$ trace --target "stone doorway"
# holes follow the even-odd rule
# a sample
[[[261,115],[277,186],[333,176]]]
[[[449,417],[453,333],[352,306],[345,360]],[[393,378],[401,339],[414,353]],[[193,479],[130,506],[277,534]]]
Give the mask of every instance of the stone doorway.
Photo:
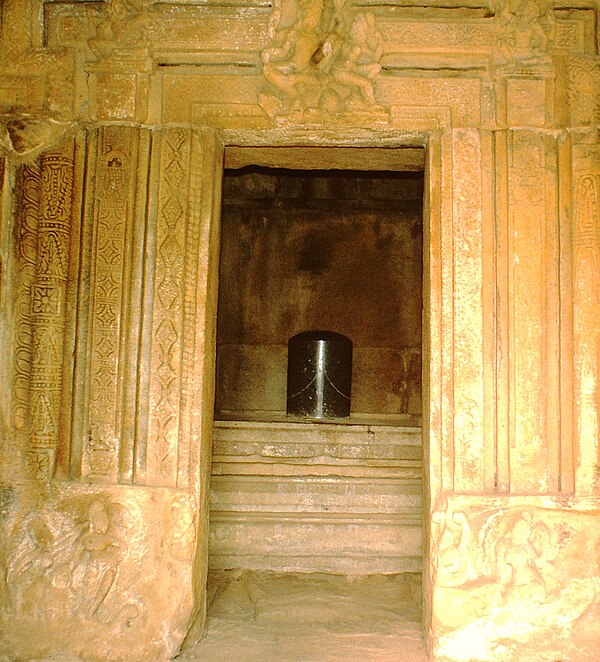
[[[269,580],[269,573],[285,573],[293,584],[317,573],[370,577],[396,577],[395,583],[387,585],[387,595],[403,596],[412,618],[421,612],[422,530],[422,334],[424,149],[334,148],[226,148],[223,187],[214,436],[211,487],[209,596],[220,600],[218,584],[231,587],[228,572],[256,587]],[[286,341],[293,333],[313,327],[349,332],[355,342],[352,415],[346,423],[289,422],[285,415]]]

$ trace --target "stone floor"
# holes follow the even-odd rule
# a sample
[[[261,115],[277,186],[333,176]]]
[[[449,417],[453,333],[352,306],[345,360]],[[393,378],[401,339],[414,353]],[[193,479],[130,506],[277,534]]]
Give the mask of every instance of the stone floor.
[[[180,653],[177,662],[370,662],[423,662],[427,660],[420,632],[421,608],[420,574],[376,575],[353,578],[335,575],[234,571],[213,572],[209,582],[209,618],[207,638]]]

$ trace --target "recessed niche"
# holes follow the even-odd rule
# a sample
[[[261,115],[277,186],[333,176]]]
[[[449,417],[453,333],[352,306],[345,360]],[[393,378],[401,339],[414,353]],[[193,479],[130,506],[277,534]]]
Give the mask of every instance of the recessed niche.
[[[344,170],[296,170],[250,166],[224,172],[217,340],[216,420],[277,420],[285,418],[288,339],[301,331],[326,330],[341,333],[353,341],[351,421],[414,425],[419,423],[421,411],[422,261],[423,226],[422,221],[423,173]]]

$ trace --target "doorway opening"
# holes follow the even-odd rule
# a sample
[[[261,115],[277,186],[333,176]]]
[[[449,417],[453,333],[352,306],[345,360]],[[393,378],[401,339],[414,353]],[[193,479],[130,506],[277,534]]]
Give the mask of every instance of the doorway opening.
[[[209,640],[211,615],[250,608],[255,617],[258,602],[264,615],[289,611],[289,605],[269,606],[267,595],[296,595],[293,601],[325,604],[333,595],[332,615],[356,588],[362,626],[368,628],[368,603],[373,609],[373,622],[388,622],[379,610],[385,600],[419,630],[422,560],[422,378],[423,236],[423,150],[414,150],[411,163],[389,164],[399,149],[344,150],[343,167],[337,167],[339,148],[302,148],[301,159],[288,152],[284,163],[255,150],[248,161],[227,149],[223,185],[217,338],[217,359],[209,550]],[[340,332],[353,341],[351,417],[343,421],[300,421],[286,417],[287,342],[293,335],[310,329]],[[247,605],[235,607],[226,600],[241,592]],[[341,620],[353,621],[349,611]]]

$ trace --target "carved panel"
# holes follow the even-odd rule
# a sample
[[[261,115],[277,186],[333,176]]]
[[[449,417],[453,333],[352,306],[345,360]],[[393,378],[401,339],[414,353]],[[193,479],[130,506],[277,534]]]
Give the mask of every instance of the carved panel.
[[[570,504],[567,508],[549,501],[542,503],[521,498],[520,504],[509,500],[492,503],[478,497],[477,501],[458,498],[432,516],[432,571],[434,617],[437,621],[435,652],[437,656],[456,660],[465,658],[460,652],[468,651],[469,659],[488,660],[497,659],[496,652],[502,647],[510,648],[512,659],[527,659],[540,650],[540,639],[543,635],[543,651],[556,659],[593,660],[598,644],[598,630],[593,625],[587,633],[582,630],[592,624],[600,603],[600,588],[589,578],[598,574],[597,550],[600,543],[598,520],[600,513],[591,503]]]
[[[65,317],[65,306],[69,259],[74,168],[72,145],[63,152],[43,154],[40,160],[39,218],[37,228],[37,250],[34,281],[31,286],[30,314],[33,327],[30,381],[29,418],[31,444],[26,455],[27,470],[31,477],[47,480],[53,471],[60,434],[61,403]]]
[[[571,125],[576,126],[586,126],[597,123],[600,119],[600,89],[599,85],[600,63],[597,57],[578,56],[570,59],[568,67],[568,88],[567,95],[570,113]]]
[[[386,110],[378,104],[375,94],[375,81],[381,69],[380,61],[383,54],[383,45],[374,14],[370,12],[349,13],[345,2],[339,3],[315,1],[296,3],[291,0],[277,0],[268,23],[268,43],[261,53],[265,86],[258,98],[259,104],[269,117],[298,121],[317,121],[340,115],[368,113],[372,122],[379,115],[386,120]]]
[[[177,471],[178,443],[180,431],[180,411],[185,293],[184,273],[188,211],[188,202],[190,155],[190,132],[179,128],[162,132],[158,148],[158,197],[155,233],[154,278],[154,296],[152,318],[152,338],[150,375],[149,447],[147,451],[146,480],[151,484],[176,485]]]
[[[451,116],[452,127],[477,127],[481,124],[482,108],[482,89],[481,80],[477,78],[447,79],[424,78],[402,75],[395,76],[393,71],[386,71],[379,85],[382,94],[391,106],[418,106],[427,108],[427,115],[431,115],[432,107],[438,109],[443,106]]]
[[[512,2],[508,0],[498,0],[496,12],[496,58],[500,63],[515,62],[524,62],[533,63],[547,56],[550,44],[554,37],[556,29],[556,20],[553,9],[545,0],[529,0],[525,2]]]
[[[115,479],[118,472],[118,460],[122,434],[124,340],[127,333],[125,307],[129,287],[133,214],[135,192],[133,188],[136,170],[137,144],[135,130],[124,127],[107,127],[99,131],[96,156],[91,236],[91,257],[89,278],[90,296],[87,360],[86,424],[83,429],[82,474],[90,479],[99,480]]]
[[[598,494],[600,490],[600,317],[599,309],[600,293],[600,152],[596,146],[575,147],[577,176],[574,180],[574,309],[575,313],[574,326],[575,403],[577,418],[577,443],[578,447],[577,478],[577,492],[581,494]]]
[[[3,639],[3,651],[22,659],[46,658],[57,655],[128,661],[167,660],[175,656],[187,629],[193,602],[191,561],[196,531],[196,509],[189,495],[164,491],[154,492],[140,488],[100,488],[59,482],[45,503],[35,510],[23,508],[19,501],[3,493],[0,528],[3,556],[3,618],[9,617],[9,626]],[[76,632],[78,636],[64,637],[64,631]],[[168,634],[155,637],[161,630]]]
[[[531,132],[516,131],[508,135],[506,246],[499,248],[508,252],[498,255],[500,273],[505,273],[507,291],[500,280],[499,300],[502,307],[508,303],[499,331],[507,345],[501,349],[508,387],[507,421],[508,447],[498,446],[498,456],[508,455],[509,475],[500,481],[509,480],[512,491],[535,493],[558,489],[559,477],[560,379],[558,285],[559,253],[556,178],[557,153],[554,140]],[[537,283],[536,288],[524,287],[524,283]]]
[[[454,486],[459,491],[482,490],[483,484],[484,436],[483,405],[484,401],[483,382],[483,316],[482,312],[483,294],[483,212],[481,204],[483,186],[482,177],[484,156],[479,131],[460,130],[454,133],[452,161],[453,175],[453,228],[452,232],[453,250],[453,306],[454,442]]]

